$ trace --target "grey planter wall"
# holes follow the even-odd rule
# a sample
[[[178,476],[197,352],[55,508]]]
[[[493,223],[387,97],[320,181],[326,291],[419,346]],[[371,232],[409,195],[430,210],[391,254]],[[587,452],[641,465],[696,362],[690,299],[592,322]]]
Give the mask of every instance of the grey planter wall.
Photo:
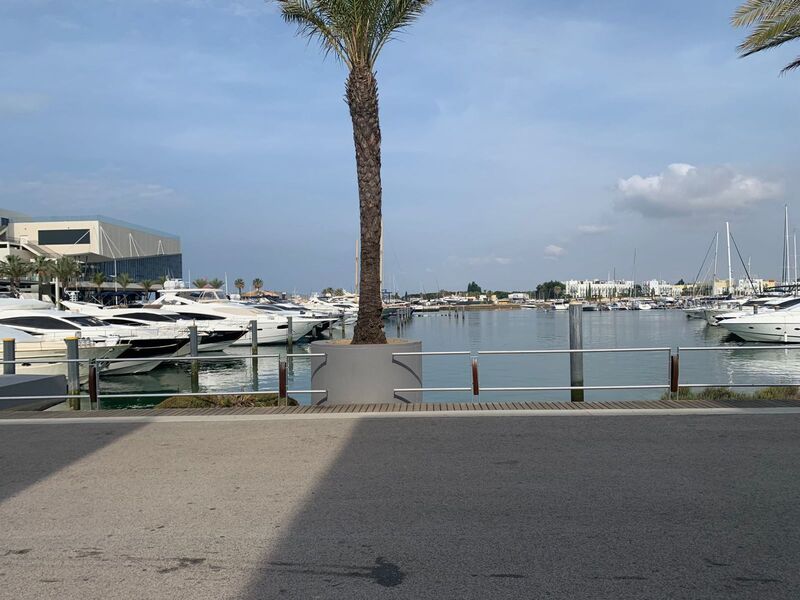
[[[384,345],[338,345],[325,340],[311,343],[311,353],[324,353],[326,357],[311,357],[312,370],[311,385],[314,390],[327,390],[327,394],[312,394],[313,403],[325,406],[347,404],[394,403],[422,403],[422,392],[395,394],[394,389],[422,388],[422,356],[392,357],[393,353],[422,352],[422,342],[400,340]]]

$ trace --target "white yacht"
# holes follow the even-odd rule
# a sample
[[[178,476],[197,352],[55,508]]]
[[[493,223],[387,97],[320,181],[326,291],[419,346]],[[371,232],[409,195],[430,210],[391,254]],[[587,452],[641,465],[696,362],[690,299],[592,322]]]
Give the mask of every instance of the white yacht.
[[[287,343],[288,321],[286,316],[279,315],[240,303],[230,301],[222,290],[207,288],[180,288],[180,283],[168,281],[156,300],[147,306],[179,314],[188,319],[211,321],[222,320],[248,327],[248,332],[232,345],[237,346],[247,346],[252,342],[248,324],[253,320],[257,320],[258,340],[259,345]],[[292,333],[294,340],[298,340],[311,332],[314,327],[326,322],[326,319],[310,318],[293,318]]]
[[[63,301],[62,304],[71,310],[83,314],[94,316],[107,324],[129,327],[158,327],[170,328],[179,327],[182,332],[188,332],[188,326],[195,325],[198,329],[198,351],[203,352],[219,352],[230,346],[244,336],[248,331],[247,327],[242,324],[232,323],[227,320],[196,320],[186,318],[179,314],[157,309],[121,307],[105,307],[98,304],[78,302]]]
[[[800,299],[794,299],[786,302],[787,307],[773,310],[759,308],[759,312],[744,314],[737,317],[724,319],[719,321],[719,326],[727,330],[738,337],[746,341],[780,343],[800,343]]]
[[[16,373],[20,374],[41,375],[67,375],[67,363],[62,361],[67,360],[67,347],[63,337],[57,334],[43,335],[35,335],[10,327],[0,325],[0,338],[5,339],[15,339],[15,359],[23,362],[17,362],[15,368]],[[79,339],[79,356],[85,359],[101,361],[105,359],[117,358],[131,346],[127,344],[120,344],[106,345],[98,344],[88,339]],[[79,372],[82,383],[88,380],[88,363],[81,363]]]
[[[741,298],[737,299],[725,300],[719,301],[715,306],[704,308],[704,315],[708,324],[715,327],[718,324],[717,317],[733,312],[743,310],[744,305],[751,299],[745,298]]]
[[[97,345],[108,345],[125,344],[129,346],[117,358],[131,360],[109,363],[105,371],[109,374],[133,374],[147,372],[157,367],[163,361],[153,360],[140,361],[135,359],[150,359],[161,358],[165,360],[188,352],[188,333],[180,335],[149,328],[128,328],[106,324],[92,316],[50,309],[37,310],[0,310],[0,325],[7,326],[37,336],[47,336],[52,339],[54,333],[62,339],[72,336],[90,340]]]

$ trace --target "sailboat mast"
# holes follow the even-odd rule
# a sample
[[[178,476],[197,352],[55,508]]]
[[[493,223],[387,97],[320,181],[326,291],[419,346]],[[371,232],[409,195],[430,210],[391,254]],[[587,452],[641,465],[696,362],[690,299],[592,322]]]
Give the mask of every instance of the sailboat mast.
[[[797,251],[797,235],[795,230],[793,237],[794,239],[794,275],[793,284],[797,285],[798,274]]]
[[[790,263],[789,229],[788,220],[788,205],[785,205],[785,272],[784,283],[788,283],[791,276]]]
[[[731,294],[733,290],[732,263],[731,261],[730,234],[730,229],[729,222],[726,222],[727,249],[728,269],[728,293]]]
[[[716,232],[715,237],[715,246],[714,269],[714,275],[713,273],[714,282],[717,278],[718,274],[718,261],[719,239],[719,232]]]

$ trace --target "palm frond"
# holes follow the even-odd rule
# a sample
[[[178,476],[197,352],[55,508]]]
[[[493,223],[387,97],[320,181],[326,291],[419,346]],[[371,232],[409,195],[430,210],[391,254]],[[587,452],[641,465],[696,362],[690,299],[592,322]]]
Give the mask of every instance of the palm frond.
[[[737,27],[746,27],[760,21],[773,20],[778,19],[794,12],[800,10],[800,0],[746,0],[735,12],[731,19],[732,24]]]
[[[326,55],[332,53],[350,68],[359,67],[373,68],[380,52],[397,31],[411,24],[434,0],[272,0],[279,4],[284,20],[297,26],[300,34],[310,39],[317,39]]]
[[[782,75],[794,70],[800,68],[800,55],[797,59],[785,67],[781,72]]]
[[[288,23],[296,25],[300,34],[310,39],[317,39],[326,55],[332,53],[350,67],[351,65],[342,43],[341,37],[336,30],[329,11],[325,10],[327,4],[336,4],[338,0],[274,0],[279,4],[284,20]]]
[[[739,50],[742,56],[748,56],[767,49],[776,47],[800,37],[800,11],[798,13],[776,21],[767,21],[760,23],[739,47]]]

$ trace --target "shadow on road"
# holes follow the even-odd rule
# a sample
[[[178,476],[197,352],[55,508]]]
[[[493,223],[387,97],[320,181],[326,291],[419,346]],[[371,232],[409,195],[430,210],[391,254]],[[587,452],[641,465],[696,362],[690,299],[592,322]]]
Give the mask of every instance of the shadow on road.
[[[743,417],[634,417],[387,419],[362,420],[320,484],[307,492],[307,500],[278,544],[258,565],[247,589],[236,597],[249,598],[569,598],[796,598],[800,582],[795,558],[800,554],[800,479],[795,475],[800,453],[797,418]]]

